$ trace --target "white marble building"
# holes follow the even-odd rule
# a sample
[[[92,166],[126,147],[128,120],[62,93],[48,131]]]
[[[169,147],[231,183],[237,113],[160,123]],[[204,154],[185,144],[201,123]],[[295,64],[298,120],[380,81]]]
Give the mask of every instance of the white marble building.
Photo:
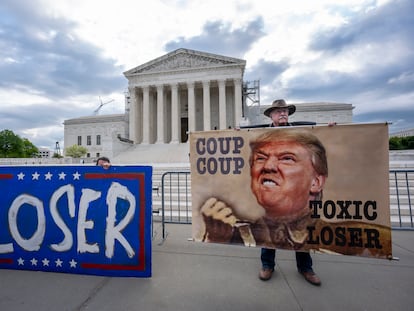
[[[130,145],[126,139],[126,127],[127,123],[125,114],[112,114],[114,115],[90,116],[65,120],[64,123],[64,140],[65,148],[69,147],[73,145],[78,145],[86,147],[88,151],[86,158],[96,159],[100,156],[106,156],[111,158],[128,148]]]
[[[294,104],[296,107],[296,111],[293,115],[289,116],[289,122],[314,122],[320,125],[324,125],[333,122],[340,124],[352,123],[353,111],[353,104],[325,102],[301,103],[288,102],[288,104]],[[261,106],[246,107],[247,114],[247,121],[251,125],[266,125],[271,123],[270,119],[264,115],[264,111],[271,105],[265,105]]]
[[[390,134],[390,137],[403,137],[414,136],[414,128],[410,128],[412,129],[407,129],[396,132]]]
[[[244,125],[269,124],[270,120],[262,113],[271,103],[249,105],[243,90],[243,77],[246,64],[246,60],[186,49],[179,49],[129,70],[123,73],[128,81],[128,91],[125,114],[116,115],[84,117],[64,121],[65,128],[64,141],[65,148],[74,144],[85,146],[88,150],[88,158],[94,158],[103,155],[113,158],[119,163],[134,163],[138,160],[145,162],[152,161],[159,162],[166,161],[186,161],[188,150],[187,141],[189,132],[232,128]],[[297,112],[290,117],[290,121],[312,121],[323,124],[327,122],[352,123],[352,104],[324,103],[288,103],[297,105]],[[177,154],[175,160],[173,154]]]
[[[186,49],[179,49],[123,73],[128,80],[128,87],[130,96],[129,117],[129,138],[135,143],[147,144],[158,143],[175,143],[186,142],[188,138],[187,132],[216,129],[224,129],[237,126],[242,118],[242,87],[243,75],[246,63],[244,60]]]

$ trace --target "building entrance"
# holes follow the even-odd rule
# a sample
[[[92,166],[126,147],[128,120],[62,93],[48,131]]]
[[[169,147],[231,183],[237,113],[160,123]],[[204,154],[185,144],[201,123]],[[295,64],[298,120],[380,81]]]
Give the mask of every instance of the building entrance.
[[[188,138],[188,117],[182,117],[181,120],[181,142],[187,142]]]

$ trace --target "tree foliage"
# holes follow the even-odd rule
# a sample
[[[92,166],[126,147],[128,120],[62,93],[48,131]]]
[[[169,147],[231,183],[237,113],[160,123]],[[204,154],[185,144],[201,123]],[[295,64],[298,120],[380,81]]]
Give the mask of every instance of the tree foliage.
[[[414,136],[409,136],[405,137],[391,137],[389,140],[389,149],[392,150],[403,150],[414,149]]]
[[[22,138],[10,130],[7,129],[0,131],[0,158],[26,158],[37,157],[39,151],[37,147],[32,144],[28,139]]]
[[[87,148],[77,145],[73,145],[71,146],[66,148],[65,155],[68,156],[75,158],[79,158],[87,154]]]
[[[23,157],[35,157],[37,156],[39,152],[38,148],[31,143],[27,138],[23,138]]]
[[[56,152],[55,152],[52,157],[53,158],[59,158],[57,159],[63,158],[63,156]]]

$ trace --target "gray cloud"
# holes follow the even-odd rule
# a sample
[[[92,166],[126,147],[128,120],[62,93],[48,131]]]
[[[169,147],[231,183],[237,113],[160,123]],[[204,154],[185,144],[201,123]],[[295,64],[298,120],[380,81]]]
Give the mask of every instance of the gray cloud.
[[[38,146],[53,146],[57,140],[63,142],[63,120],[84,115],[93,112],[74,105],[71,98],[81,95],[89,95],[96,98],[96,105],[98,105],[98,96],[123,91],[127,83],[122,74],[124,69],[115,64],[115,60],[104,57],[101,49],[77,37],[74,33],[75,24],[63,18],[58,19],[46,16],[41,5],[35,1],[30,2],[15,0],[3,0],[0,4],[0,88],[6,92],[10,90],[17,90],[26,94],[35,94],[48,99],[48,103],[35,103],[21,107],[16,99],[11,99],[7,102],[17,102],[15,106],[0,101],[0,111],[1,129],[10,129],[21,136],[29,139]],[[29,130],[37,131],[38,134],[27,134]],[[54,105],[50,105],[50,100],[55,101]]]
[[[91,93],[102,94],[118,91],[126,86],[126,82],[122,75],[123,68],[115,65],[115,60],[109,59],[102,56],[102,51],[87,42],[76,37],[73,30],[76,25],[65,20],[48,17],[37,11],[35,4],[26,7],[21,1],[11,1],[5,0],[0,6],[0,55],[3,60],[0,64],[0,88],[17,88],[23,90],[32,90],[50,97],[60,97]]]
[[[397,40],[405,41],[405,43],[413,47],[414,20],[411,15],[414,10],[414,3],[410,0],[396,0],[376,9],[371,10],[367,12],[363,11],[358,15],[354,15],[348,23],[336,29],[318,33],[310,44],[310,48],[316,50],[325,52],[338,52],[354,45],[374,43],[382,42],[387,43]],[[377,51],[383,53],[391,52],[389,51]],[[332,10],[338,9],[338,7],[333,7]]]
[[[171,51],[180,48],[186,48],[203,51],[217,53],[228,56],[241,58],[257,40],[264,36],[263,28],[264,24],[262,17],[257,17],[256,19],[248,23],[245,27],[232,30],[231,28],[231,24],[220,21],[208,22],[204,25],[202,34],[197,36],[188,38],[180,37],[173,41],[166,43],[164,49],[167,51]]]
[[[414,96],[414,33],[414,20],[411,15],[414,10],[414,2],[408,1],[393,1],[381,7],[351,15],[349,22],[338,29],[316,33],[308,48],[322,53],[321,58],[309,65],[317,69],[318,63],[333,57],[339,60],[343,57],[349,58],[352,53],[357,52],[354,60],[360,68],[357,72],[346,73],[332,69],[328,71],[308,70],[304,73],[289,80],[287,91],[288,96],[309,101],[337,101],[351,103],[362,109],[356,109],[354,113],[354,121],[359,122],[393,121],[390,129],[394,129],[414,126],[414,104],[411,100]],[[359,51],[367,51],[366,54],[358,54]],[[366,47],[377,47],[374,51]]]
[[[8,128],[20,132],[25,129],[27,129],[29,123],[31,128],[40,128],[50,126],[57,126],[61,125],[64,117],[72,117],[79,116],[76,109],[72,106],[60,105],[51,106],[48,102],[43,104],[35,104],[28,106],[20,107],[20,109],[13,109],[10,107],[0,110],[0,119],[2,123],[2,128]]]
[[[53,108],[46,104],[41,105],[33,105],[18,109],[12,109],[8,108],[0,110],[1,129],[9,129],[22,137],[27,138],[38,146],[46,146],[50,147],[57,141],[63,142],[63,135],[62,116],[69,114],[64,107],[60,108]],[[28,137],[26,130],[37,128],[41,134],[37,137]],[[52,133],[45,133],[53,127],[61,128],[61,131],[55,131]]]
[[[77,106],[72,103],[67,105],[65,102],[58,102],[52,106],[50,103],[41,103],[20,107],[17,110],[10,106],[6,107],[2,106],[0,113],[1,126],[0,130],[9,129],[15,133],[30,140],[38,146],[45,146],[52,147],[58,140],[63,147],[63,141],[64,131],[63,122],[68,119],[87,116],[91,116],[95,113],[93,110],[99,106],[99,99],[97,98],[95,107],[89,107],[85,108]],[[37,134],[33,137],[29,137],[26,131],[36,129]],[[114,103],[115,109],[123,110],[123,103]],[[111,112],[114,113],[122,113],[120,112]]]
[[[247,68],[245,75],[245,79],[250,80],[260,80],[262,85],[272,84],[277,77],[281,75],[285,70],[289,68],[288,62],[286,61],[272,62],[274,61],[267,61],[261,58],[255,65]]]
[[[406,109],[408,108],[396,111],[391,109],[387,111],[376,111],[368,113],[364,113],[355,115],[353,119],[354,122],[369,123],[374,123],[389,122],[389,132],[392,133],[400,131],[408,128],[407,125],[409,124],[414,125],[414,109]]]
[[[411,15],[414,10],[414,2],[407,0],[393,1],[379,8],[353,16],[350,22],[333,31],[326,31],[317,34],[310,43],[310,49],[323,52],[323,57],[340,56],[347,51],[352,49],[356,51],[361,50],[368,46],[376,46],[376,50],[363,56],[366,65],[357,73],[350,75],[332,72],[323,72],[324,77],[316,75],[316,79],[307,79],[310,77],[301,77],[295,82],[300,85],[307,85],[304,89],[299,88],[295,90],[307,94],[306,90],[310,87],[308,82],[300,83],[301,80],[313,81],[314,87],[323,92],[331,90],[336,93],[349,92],[365,92],[369,90],[376,90],[380,96],[390,96],[413,91],[414,85],[414,41],[414,20]],[[401,79],[406,76],[409,79]],[[329,81],[324,83],[320,81]]]
[[[320,101],[347,102],[357,107],[354,112],[354,122],[392,122],[389,130],[394,131],[414,126],[414,103],[406,101],[414,99],[414,20],[411,16],[414,9],[414,2],[397,0],[373,9],[354,13],[346,12],[348,23],[329,31],[316,33],[310,42],[308,48],[319,53],[321,58],[310,61],[285,59],[274,61],[261,59],[255,62],[247,58],[245,80],[261,80],[261,98],[274,97],[276,93],[305,102]],[[104,57],[100,49],[75,35],[76,24],[62,18],[57,19],[44,15],[44,7],[35,1],[8,0],[2,0],[0,4],[0,89],[25,91],[56,102],[58,104],[34,104],[17,110],[0,102],[0,118],[2,128],[9,128],[20,134],[25,130],[38,128],[47,131],[48,127],[61,128],[55,133],[28,138],[40,146],[54,146],[55,141],[63,139],[63,120],[93,113],[93,109],[76,107],[71,100],[75,96],[92,94],[98,105],[98,95],[104,96],[110,93],[123,91],[128,83],[122,74],[124,68],[117,66],[115,60]],[[244,26],[234,29],[230,23],[220,20],[205,23],[201,34],[190,38],[180,37],[165,44],[164,48],[168,53],[178,48],[187,48],[235,57],[244,58],[253,46],[265,35],[266,21],[263,17],[256,17]],[[321,65],[326,60],[346,58],[365,50],[369,51],[359,59],[354,59],[361,68],[356,72],[350,73],[332,69],[326,72]],[[291,69],[301,74],[282,79],[283,74]],[[331,6],[330,10],[344,16],[344,7]],[[178,0],[174,4],[185,6],[186,1]],[[377,50],[365,49],[373,45]]]

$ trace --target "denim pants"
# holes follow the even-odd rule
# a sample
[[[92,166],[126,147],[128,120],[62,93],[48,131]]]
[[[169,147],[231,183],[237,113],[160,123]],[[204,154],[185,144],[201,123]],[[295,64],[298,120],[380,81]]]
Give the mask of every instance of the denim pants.
[[[309,272],[313,271],[312,266],[313,262],[309,252],[297,252],[299,251],[295,252],[297,268],[299,272]],[[262,248],[261,251],[261,257],[262,267],[265,268],[270,269],[274,269],[275,263],[276,250],[272,249]]]

